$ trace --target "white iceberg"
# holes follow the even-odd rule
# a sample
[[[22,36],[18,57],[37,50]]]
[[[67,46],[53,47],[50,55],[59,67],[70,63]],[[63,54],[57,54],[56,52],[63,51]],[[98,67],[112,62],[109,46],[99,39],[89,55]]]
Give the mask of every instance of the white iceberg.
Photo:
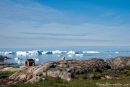
[[[15,62],[16,61],[23,60],[18,57],[14,58]]]
[[[79,57],[83,57],[83,54],[75,54],[75,56]]]
[[[12,51],[8,52],[4,52],[4,55],[13,54],[17,53],[15,52],[10,52]]]
[[[69,54],[68,57],[73,57],[73,55],[71,54]]]
[[[75,51],[71,51],[73,50],[69,51],[67,51],[69,52],[65,54],[75,54]]]
[[[31,51],[28,51],[28,54],[33,55],[39,55],[40,54],[39,51],[35,50]]]
[[[56,50],[51,52],[53,53],[51,54],[64,54],[68,51],[64,51]]]
[[[101,53],[98,51],[83,51],[83,53]]]
[[[18,56],[26,56],[27,54],[27,52],[25,51],[17,51],[16,54]]]
[[[52,51],[44,51],[42,52],[40,53],[42,54],[52,54]]]
[[[19,65],[25,63],[23,61],[19,60],[17,62]]]
[[[34,59],[35,62],[38,62],[40,60],[37,58],[31,58]]]
[[[117,50],[115,53],[119,53]]]

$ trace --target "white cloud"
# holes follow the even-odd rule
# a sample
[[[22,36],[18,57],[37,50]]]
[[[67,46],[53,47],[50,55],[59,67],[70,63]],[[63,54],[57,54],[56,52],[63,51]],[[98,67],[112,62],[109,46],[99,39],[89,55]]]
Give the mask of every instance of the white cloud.
[[[120,45],[124,46],[128,46],[130,41],[129,40],[129,33],[130,33],[129,29],[129,25],[114,25],[114,26],[109,24],[93,22],[88,23],[89,20],[94,20],[94,19],[79,15],[75,15],[72,13],[61,11],[58,10],[50,7],[44,6],[38,3],[31,1],[18,1],[12,2],[12,0],[4,0],[0,2],[0,30],[1,28],[0,35],[0,39],[1,43],[0,47],[33,47],[54,46],[103,46],[111,46],[116,45],[120,46]],[[114,13],[106,13],[105,16],[109,16],[114,15]]]

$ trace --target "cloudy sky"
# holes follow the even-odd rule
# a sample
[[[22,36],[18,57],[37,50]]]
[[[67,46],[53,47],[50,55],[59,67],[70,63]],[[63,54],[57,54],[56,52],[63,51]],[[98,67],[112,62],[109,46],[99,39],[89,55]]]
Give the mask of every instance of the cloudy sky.
[[[0,0],[0,48],[19,48],[44,47],[65,46],[130,46],[130,0]]]

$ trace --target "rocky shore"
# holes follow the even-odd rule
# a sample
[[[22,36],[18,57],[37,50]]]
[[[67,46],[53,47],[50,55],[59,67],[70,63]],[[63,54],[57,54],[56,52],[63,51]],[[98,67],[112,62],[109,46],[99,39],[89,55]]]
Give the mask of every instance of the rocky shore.
[[[59,77],[68,81],[70,81],[75,75],[84,74],[86,75],[87,74],[91,72],[101,72],[105,71],[110,72],[117,74],[125,74],[127,71],[123,68],[128,67],[130,67],[130,57],[124,56],[118,56],[120,57],[113,58],[107,59],[109,60],[105,60],[98,58],[94,58],[83,60],[74,60],[76,59],[69,60],[65,60],[65,58],[63,58],[60,60],[56,62],[47,62],[37,66],[23,67],[20,69],[16,70],[16,72],[12,75],[4,80],[1,81],[5,82],[4,81],[8,83],[14,83],[14,84],[22,82],[26,83],[30,82],[31,83],[38,81],[40,79],[45,79],[43,78],[48,76],[53,77]],[[117,79],[113,76],[109,75],[107,76],[103,76],[100,78],[113,79]],[[90,75],[91,78],[95,77],[93,76],[95,75]]]

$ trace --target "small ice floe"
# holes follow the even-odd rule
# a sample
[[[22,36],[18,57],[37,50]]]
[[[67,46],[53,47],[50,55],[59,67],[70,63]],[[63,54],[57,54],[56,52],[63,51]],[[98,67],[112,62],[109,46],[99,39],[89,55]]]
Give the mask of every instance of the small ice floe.
[[[16,61],[23,60],[18,57],[14,58],[15,62]]]
[[[108,56],[111,58],[111,55]]]
[[[75,54],[75,56],[79,57],[83,57],[83,54]]]
[[[114,53],[120,53],[118,51]]]
[[[19,60],[17,62],[18,65],[25,63],[23,61]]]
[[[40,60],[37,58],[31,58],[35,60],[34,61],[38,62]]]
[[[73,55],[69,54],[68,57],[73,57]]]
[[[57,55],[59,57],[63,57],[63,55],[59,55],[61,54]]]

